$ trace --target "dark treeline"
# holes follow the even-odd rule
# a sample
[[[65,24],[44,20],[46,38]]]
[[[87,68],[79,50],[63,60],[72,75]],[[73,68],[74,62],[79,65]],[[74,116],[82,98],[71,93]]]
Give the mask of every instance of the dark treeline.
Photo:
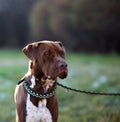
[[[5,47],[11,48],[21,47],[27,42],[29,38],[29,28],[28,19],[29,13],[33,4],[33,0],[0,0],[0,47],[4,48]]]
[[[120,53],[120,0],[103,0],[105,1],[97,0],[0,0],[0,47],[7,47],[12,48],[21,47],[25,45],[26,43],[31,42],[37,40],[49,39],[50,40],[62,40],[66,48],[71,51],[93,52],[108,53],[114,52],[115,53]]]

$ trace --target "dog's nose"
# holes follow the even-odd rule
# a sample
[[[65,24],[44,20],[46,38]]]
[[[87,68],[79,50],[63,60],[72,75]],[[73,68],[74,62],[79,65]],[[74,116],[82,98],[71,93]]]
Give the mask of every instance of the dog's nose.
[[[58,63],[58,67],[61,68],[66,68],[67,67],[67,63],[64,61],[59,61]]]

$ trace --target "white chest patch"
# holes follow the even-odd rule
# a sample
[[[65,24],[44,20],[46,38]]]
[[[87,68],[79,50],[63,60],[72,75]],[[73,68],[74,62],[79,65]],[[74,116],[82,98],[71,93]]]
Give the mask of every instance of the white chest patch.
[[[47,101],[48,100],[44,99],[41,101],[39,101],[38,106],[37,108],[30,100],[30,96],[31,95],[27,94],[26,109],[27,114],[26,117],[26,122],[52,122],[52,117],[50,112],[48,108],[46,107]],[[33,88],[35,85],[35,80],[34,75],[31,79],[32,84],[31,85],[30,87]]]

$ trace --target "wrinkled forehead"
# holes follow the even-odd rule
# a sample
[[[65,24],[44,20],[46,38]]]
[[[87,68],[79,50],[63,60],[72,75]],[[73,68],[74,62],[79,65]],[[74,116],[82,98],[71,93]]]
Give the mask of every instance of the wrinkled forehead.
[[[56,53],[57,52],[64,52],[65,54],[65,49],[64,48],[61,44],[53,42],[49,42],[45,41],[47,42],[42,42],[40,47],[39,45],[39,50],[42,50],[42,52],[48,51]]]

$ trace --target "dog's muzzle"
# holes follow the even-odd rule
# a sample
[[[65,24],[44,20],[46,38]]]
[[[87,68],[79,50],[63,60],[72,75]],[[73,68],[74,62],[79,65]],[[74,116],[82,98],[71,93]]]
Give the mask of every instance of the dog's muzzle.
[[[62,79],[67,77],[68,71],[67,66],[68,66],[66,62],[64,61],[59,61],[58,64],[58,77],[62,78]]]

